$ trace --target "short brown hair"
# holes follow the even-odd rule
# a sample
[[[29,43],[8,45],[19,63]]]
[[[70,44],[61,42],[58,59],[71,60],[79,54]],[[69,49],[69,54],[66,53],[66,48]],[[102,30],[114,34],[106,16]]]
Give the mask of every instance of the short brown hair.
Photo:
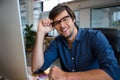
[[[52,20],[60,13],[65,10],[66,10],[69,15],[72,19],[73,20],[77,19],[76,18],[74,13],[67,5],[63,4],[59,4],[57,5],[51,10],[49,14],[49,18]]]

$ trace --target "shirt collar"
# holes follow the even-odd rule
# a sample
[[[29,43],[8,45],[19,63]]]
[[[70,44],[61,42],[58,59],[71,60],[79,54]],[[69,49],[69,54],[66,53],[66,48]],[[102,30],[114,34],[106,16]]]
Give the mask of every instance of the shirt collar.
[[[81,38],[82,36],[82,30],[84,29],[80,28],[78,29],[78,33],[76,37],[76,40],[79,41],[83,38]]]
[[[75,40],[78,41],[82,40],[82,32],[84,28],[78,28],[78,33]],[[65,44],[66,42],[65,38],[61,36],[61,39]]]

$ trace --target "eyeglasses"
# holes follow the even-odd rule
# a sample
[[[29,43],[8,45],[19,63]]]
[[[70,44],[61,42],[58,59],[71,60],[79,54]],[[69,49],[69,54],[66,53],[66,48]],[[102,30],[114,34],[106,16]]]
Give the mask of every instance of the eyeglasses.
[[[69,17],[71,16],[68,15],[62,18],[61,19],[61,20],[53,22],[52,25],[53,27],[57,27],[60,26],[61,21],[62,22],[67,23],[69,21]]]

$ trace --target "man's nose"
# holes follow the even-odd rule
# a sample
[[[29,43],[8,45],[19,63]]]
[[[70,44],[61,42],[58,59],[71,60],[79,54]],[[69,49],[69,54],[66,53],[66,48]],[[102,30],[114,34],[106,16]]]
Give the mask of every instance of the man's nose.
[[[65,26],[65,22],[63,21],[60,22],[60,27],[64,27]]]

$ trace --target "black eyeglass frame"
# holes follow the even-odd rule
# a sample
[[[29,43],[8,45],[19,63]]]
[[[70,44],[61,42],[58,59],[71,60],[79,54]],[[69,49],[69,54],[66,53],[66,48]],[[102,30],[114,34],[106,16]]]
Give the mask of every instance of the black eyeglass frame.
[[[65,16],[59,20],[51,23],[54,28],[57,24],[61,23],[64,19],[71,17],[68,15],[66,16]]]

